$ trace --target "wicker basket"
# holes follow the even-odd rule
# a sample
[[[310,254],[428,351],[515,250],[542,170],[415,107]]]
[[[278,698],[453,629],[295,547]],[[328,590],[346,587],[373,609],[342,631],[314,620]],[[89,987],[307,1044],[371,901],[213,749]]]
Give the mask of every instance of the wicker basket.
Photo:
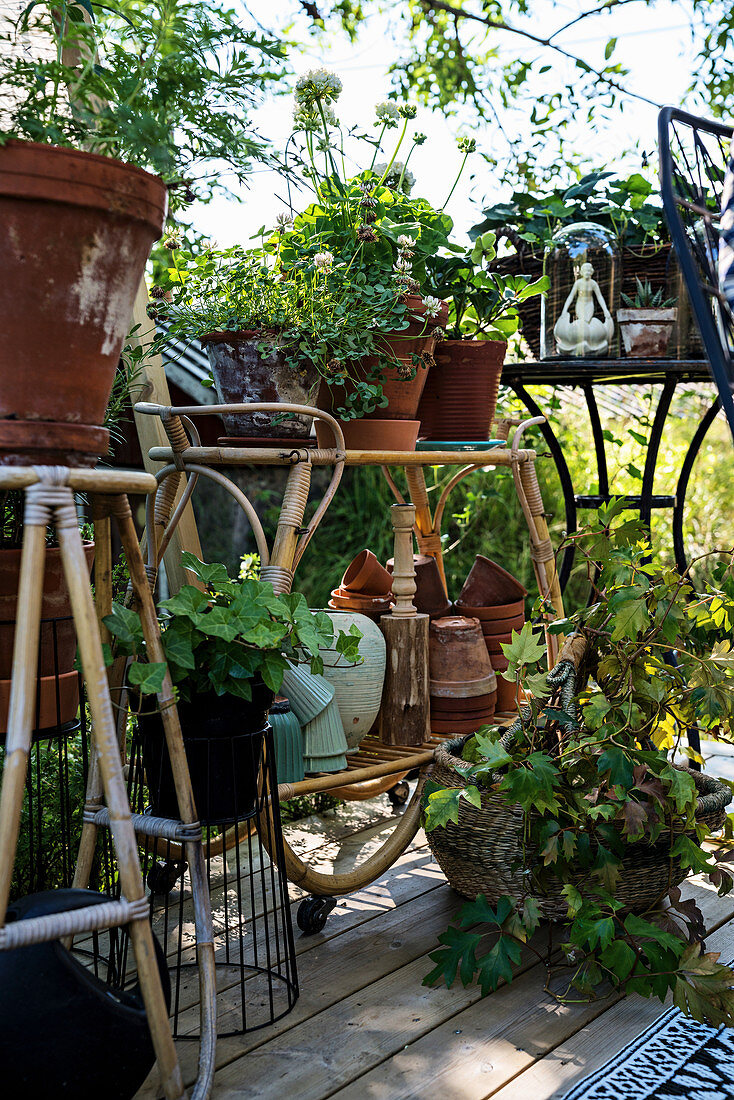
[[[524,815],[519,805],[509,806],[500,792],[482,791],[480,809],[461,799],[458,824],[449,823],[428,833],[429,846],[451,886],[459,893],[473,900],[481,892],[494,904],[502,895],[520,897],[527,889],[527,879],[521,867],[512,868],[520,861]],[[649,908],[671,888],[684,880],[689,872],[669,863],[669,842],[663,840],[653,845],[640,842],[627,847],[615,895],[630,912],[641,912]],[[696,818],[713,832],[723,826],[726,806],[732,799],[732,791],[714,778],[686,768],[699,790]],[[455,770],[454,763],[467,738],[447,740],[437,747],[431,778],[445,788],[465,787],[470,782]],[[546,886],[545,893],[535,892],[541,912],[550,920],[567,920],[567,903],[561,892],[565,882],[559,880]],[[580,885],[586,876],[581,872],[572,884]]]

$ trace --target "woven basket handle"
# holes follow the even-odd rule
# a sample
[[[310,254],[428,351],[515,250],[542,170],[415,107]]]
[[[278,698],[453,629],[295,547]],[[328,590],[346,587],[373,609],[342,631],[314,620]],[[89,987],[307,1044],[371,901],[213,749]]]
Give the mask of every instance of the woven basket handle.
[[[566,662],[571,663],[577,672],[588,650],[588,640],[583,634],[577,633],[573,633],[567,637],[557,660],[556,665]]]

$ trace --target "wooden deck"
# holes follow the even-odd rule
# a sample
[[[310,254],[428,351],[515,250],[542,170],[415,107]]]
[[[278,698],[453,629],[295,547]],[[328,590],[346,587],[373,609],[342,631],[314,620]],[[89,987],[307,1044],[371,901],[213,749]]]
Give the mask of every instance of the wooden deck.
[[[436,1096],[444,1100],[543,1100],[562,1095],[571,1085],[609,1059],[664,1011],[660,1003],[636,998],[610,998],[588,1005],[560,1007],[543,991],[543,970],[527,953],[512,984],[481,1000],[476,988],[424,988],[420,982],[432,966],[427,954],[435,948],[437,937],[464,902],[449,888],[421,835],[381,880],[338,903],[321,934],[306,937],[295,931],[301,996],[290,1014],[272,1026],[248,1035],[218,1041],[214,1098],[257,1097],[267,1100],[395,1100]],[[394,825],[394,815],[385,796],[371,802],[349,804],[332,813],[286,827],[292,847],[323,869],[347,870],[377,847]],[[718,898],[714,888],[694,879],[685,888],[697,896],[711,932],[709,948],[734,957],[734,898]],[[178,1049],[187,1083],[195,1078],[197,1043],[179,1041]],[[225,1031],[239,989],[220,990],[219,1027]],[[160,1096],[154,1072],[138,1095],[140,1100]],[[193,995],[184,1016],[191,1031],[196,1029],[197,1011]],[[291,886],[294,917],[301,892]]]

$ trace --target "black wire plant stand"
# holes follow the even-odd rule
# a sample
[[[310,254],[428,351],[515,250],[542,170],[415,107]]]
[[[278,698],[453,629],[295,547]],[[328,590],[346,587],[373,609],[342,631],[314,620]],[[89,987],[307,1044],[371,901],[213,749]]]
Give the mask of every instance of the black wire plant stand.
[[[269,1026],[290,1012],[299,996],[295,947],[288,884],[265,848],[270,848],[283,866],[284,857],[272,728],[267,724],[259,742],[248,735],[233,735],[226,751],[232,755],[226,769],[232,779],[224,802],[244,809],[216,818],[204,807],[222,805],[216,770],[203,763],[206,791],[197,790],[212,911],[218,993],[219,1039],[244,1034]],[[144,877],[149,890],[152,928],[165,947],[171,983],[171,1017],[173,1038],[198,1040],[198,984],[192,922],[192,897],[187,865],[177,844],[146,837],[139,853]],[[139,722],[131,743],[129,773],[130,801],[137,813],[149,813],[164,795],[165,777],[145,775],[150,764]],[[128,985],[129,939],[124,931],[110,945],[106,980]],[[107,892],[116,894],[113,855],[108,844],[104,856]],[[246,791],[238,780],[246,773],[257,776],[256,790]],[[187,737],[187,754],[191,754],[191,742]],[[233,843],[226,851],[225,836]],[[148,788],[149,777],[157,791]],[[244,768],[246,753],[252,756]]]

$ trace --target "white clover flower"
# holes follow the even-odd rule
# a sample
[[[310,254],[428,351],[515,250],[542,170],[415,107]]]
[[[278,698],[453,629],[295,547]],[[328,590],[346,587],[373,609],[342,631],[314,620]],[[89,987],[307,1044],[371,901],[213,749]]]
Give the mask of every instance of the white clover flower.
[[[432,296],[426,296],[423,300],[424,311],[426,316],[431,319],[439,315],[443,302],[439,299]]]
[[[310,109],[316,102],[327,103],[339,98],[343,87],[341,79],[334,73],[322,67],[318,69],[312,69],[298,78],[295,88],[295,100]]]
[[[288,212],[281,212],[276,217],[276,226],[279,230],[283,231],[292,227],[293,225],[293,218]]]
[[[323,126],[322,116],[316,105],[306,107],[296,102],[293,113],[293,131],[314,132],[321,131]],[[328,104],[323,104],[322,109],[326,125],[334,127],[340,125],[332,107]]]
[[[399,112],[398,106],[392,101],[386,100],[378,102],[375,106],[375,114],[377,122],[389,127],[398,126]]]
[[[474,152],[476,149],[476,139],[471,137],[464,136],[457,139],[457,144],[459,151],[469,154]]]
[[[398,244],[401,249],[406,250],[410,250],[414,248],[416,243],[414,239],[406,235],[400,235],[398,238]]]
[[[384,184],[391,189],[396,190],[402,177],[401,189],[405,194],[409,194],[415,182],[415,178],[412,172],[408,169],[406,169],[402,161],[395,160],[384,180]],[[381,179],[388,165],[384,162],[374,166],[373,172]]]
[[[317,270],[320,270],[325,272],[330,270],[333,265],[334,257],[332,253],[327,251],[316,254],[314,257],[313,263]]]

